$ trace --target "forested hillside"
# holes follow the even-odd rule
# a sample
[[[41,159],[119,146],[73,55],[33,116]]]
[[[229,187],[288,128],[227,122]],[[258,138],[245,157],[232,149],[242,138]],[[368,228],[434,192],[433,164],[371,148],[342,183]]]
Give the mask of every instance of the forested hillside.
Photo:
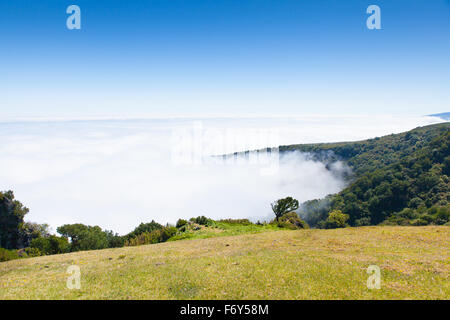
[[[450,122],[413,129],[409,132],[356,142],[282,146],[279,151],[284,152],[293,151],[310,152],[315,159],[331,163],[338,160],[344,160],[353,170],[353,174],[349,178],[349,186],[338,194],[329,196],[323,199],[308,201],[301,206],[300,213],[311,226],[322,226],[330,211],[339,210],[350,216],[348,223],[354,226],[377,224],[383,222],[391,224],[412,224],[416,225],[435,224],[446,224],[449,219],[449,206],[450,194],[449,190],[450,154],[449,146],[450,128]]]

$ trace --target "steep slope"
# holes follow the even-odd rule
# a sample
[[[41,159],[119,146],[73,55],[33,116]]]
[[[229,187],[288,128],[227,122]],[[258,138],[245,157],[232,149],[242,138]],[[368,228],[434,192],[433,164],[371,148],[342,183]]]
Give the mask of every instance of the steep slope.
[[[416,212],[402,212],[410,216],[408,220],[422,219],[417,224],[426,224],[430,223],[443,224],[448,222],[450,194],[449,176],[450,170],[450,122],[440,124],[417,128],[408,132],[367,140],[356,142],[281,146],[280,152],[298,151],[311,153],[313,158],[330,163],[339,160],[345,161],[353,170],[353,174],[349,179],[349,186],[338,194],[330,196],[325,199],[309,201],[304,204],[300,213],[307,221],[311,225],[315,226],[325,219],[331,210],[341,210],[350,216],[349,224],[357,226],[362,225],[377,224],[398,213],[408,208]]]

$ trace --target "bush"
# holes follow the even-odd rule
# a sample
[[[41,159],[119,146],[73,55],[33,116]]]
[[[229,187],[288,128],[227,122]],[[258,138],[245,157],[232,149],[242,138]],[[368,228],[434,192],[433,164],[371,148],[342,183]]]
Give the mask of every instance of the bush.
[[[134,246],[159,243],[167,241],[170,238],[176,235],[177,231],[177,227],[163,227],[162,229],[151,231],[153,232],[145,232],[135,237],[129,239],[125,242],[125,246]]]
[[[213,220],[208,218],[204,216],[200,216],[196,218],[191,218],[190,221],[196,223],[200,225],[207,226],[214,226],[215,224]]]
[[[168,240],[170,238],[176,235],[178,230],[177,229],[176,227],[164,227],[161,231],[160,241],[158,242],[164,242]]]
[[[246,225],[250,225],[254,224],[247,219],[224,219],[217,221],[220,222],[231,224],[238,224],[246,226]]]
[[[424,226],[429,224],[430,223],[426,220],[422,218],[420,218],[418,219],[413,220],[409,223],[411,223],[411,225],[416,226]]]
[[[433,224],[436,225],[443,225],[447,223],[450,219],[450,208],[449,204],[444,206],[434,206],[430,208],[420,207],[415,210],[408,208],[394,214],[387,218],[382,224],[387,225],[420,226]]]
[[[28,247],[24,249],[27,256],[30,257],[34,257],[41,256],[42,254],[39,249],[35,248]]]
[[[362,226],[366,226],[370,225],[370,219],[369,217],[366,217],[362,218],[355,220],[355,226],[359,227]]]
[[[163,228],[163,225],[159,224],[153,220],[149,223],[142,223],[137,227],[130,233],[127,235],[126,236],[127,239],[129,239],[140,235],[146,232],[149,233],[150,233],[153,231],[158,230]]]
[[[293,229],[291,230],[300,229],[305,229],[309,228],[308,224],[304,221],[298,217],[297,213],[293,212],[288,212],[290,213],[286,213],[279,218],[278,221],[277,225],[282,228]]]
[[[446,206],[445,206],[438,208],[436,214],[435,213],[435,218],[436,224],[446,224],[450,219],[450,206],[448,205]]]
[[[61,234],[64,238],[70,238],[71,244],[70,251],[91,250],[101,249],[108,248],[109,242],[108,233],[104,231],[98,226],[89,226],[81,224],[73,224],[69,225],[64,225],[57,228],[57,232]]]
[[[325,221],[321,221],[321,223],[319,223],[319,227],[327,229],[342,228],[346,227],[347,226],[346,222],[349,218],[349,215],[342,213],[343,212],[339,210],[335,210],[331,212],[330,213],[328,217]]]
[[[2,248],[0,248],[0,262],[2,262],[17,259],[19,258],[19,256],[16,250],[10,250]]]
[[[125,242],[125,238],[121,236],[120,236],[112,231],[104,231],[106,235],[108,246],[108,248],[112,248],[123,247]]]
[[[48,237],[43,237],[37,238],[32,240],[30,246],[31,249],[38,250],[42,255],[48,255],[66,253],[70,251],[70,245],[67,238],[63,237],[59,237],[52,235]]]
[[[176,228],[180,228],[184,226],[188,223],[188,221],[183,219],[179,219],[176,224]]]
[[[22,226],[20,230],[21,243],[21,247],[29,247],[33,239],[41,237],[47,237],[51,235],[50,232],[50,228],[48,224],[39,224],[31,222],[25,222]]]

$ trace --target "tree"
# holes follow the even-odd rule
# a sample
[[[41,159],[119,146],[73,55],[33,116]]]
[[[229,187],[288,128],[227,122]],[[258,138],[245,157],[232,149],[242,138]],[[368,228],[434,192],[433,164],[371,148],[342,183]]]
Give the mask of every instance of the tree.
[[[6,192],[0,192],[0,247],[8,249],[18,249],[21,245],[21,236],[20,232],[24,222],[24,217],[29,211],[29,209],[23,206],[19,201],[15,200],[14,195],[12,191],[8,191]]]
[[[36,238],[31,241],[30,247],[33,248],[38,249],[40,253],[46,255],[66,253],[70,251],[70,245],[67,238],[63,237],[58,237],[54,235],[51,235],[47,237],[42,237]]]
[[[280,218],[278,222],[278,226],[284,228],[293,229],[305,229],[309,228],[308,224],[304,221],[300,219],[296,212],[289,212],[280,217]]]
[[[276,217],[276,222],[282,216],[286,213],[295,211],[299,208],[299,204],[298,200],[294,199],[291,197],[285,197],[287,198],[280,199],[275,202],[271,204],[272,209]]]
[[[147,232],[149,233],[153,231],[162,229],[163,227],[164,226],[152,220],[150,223],[142,223],[131,232],[128,234],[126,236],[127,239],[130,239],[134,237],[138,236],[143,233]]]
[[[72,224],[70,225],[64,225],[57,228],[57,232],[61,234],[63,237],[70,238],[71,242],[71,251],[90,250],[102,249],[107,248],[109,243],[108,238],[108,234],[102,230],[99,226],[88,226],[81,224]]]
[[[339,210],[335,210],[331,212],[330,213],[323,226],[327,229],[339,228],[343,228],[346,227],[346,222],[349,218],[349,215],[342,213],[343,212]]]
[[[179,219],[176,224],[176,228],[180,228],[184,226],[188,223],[188,221],[183,219]]]
[[[29,247],[33,239],[44,237],[49,237],[50,235],[50,228],[48,224],[41,224],[30,222],[24,222],[20,231],[21,244],[25,247]]]
[[[341,210],[350,216],[347,222],[351,226],[374,225],[381,223],[387,219],[390,224],[396,221],[406,224],[412,223],[417,217],[408,222],[406,218],[394,216],[406,208],[410,208],[419,211],[421,207],[430,208],[434,206],[441,207],[446,206],[449,202],[448,195],[450,191],[449,177],[450,171],[450,123],[444,123],[415,129],[407,133],[386,136],[378,139],[372,139],[359,142],[289,146],[281,147],[280,152],[297,150],[301,152],[308,152],[315,160],[324,161],[328,165],[340,160],[345,161],[352,170],[347,180],[348,186],[337,194],[332,195],[325,211],[323,206],[313,206],[308,203],[301,205],[300,215],[313,227],[320,223],[323,228],[330,211]],[[421,221],[414,223],[438,223],[426,217],[422,217]],[[323,154],[332,155],[324,159]]]
[[[103,231],[105,232],[107,238],[108,244],[108,248],[112,248],[123,247],[125,242],[125,238],[116,233],[115,233],[111,230],[107,230]]]

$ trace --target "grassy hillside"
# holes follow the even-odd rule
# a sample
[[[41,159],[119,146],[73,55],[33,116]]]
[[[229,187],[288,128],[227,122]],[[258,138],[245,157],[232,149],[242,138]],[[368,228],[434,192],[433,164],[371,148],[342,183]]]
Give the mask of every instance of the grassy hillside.
[[[449,281],[450,273],[450,228],[435,226],[417,227],[394,227],[386,226],[320,230],[277,231],[215,238],[168,242],[159,244],[82,252],[9,261],[0,264],[0,299],[383,299],[447,299],[450,295]],[[81,290],[66,289],[67,267],[74,264],[81,267]],[[381,290],[369,290],[366,285],[368,275],[365,271],[369,265],[378,265],[381,269]]]
[[[346,162],[353,170],[353,175],[349,177],[349,186],[339,193],[321,201],[315,200],[305,203],[303,207],[303,214],[308,223],[313,226],[320,226],[320,222],[327,218],[328,213],[332,210],[340,210],[350,216],[349,225],[357,226],[378,224],[386,220],[390,223],[421,225],[434,224],[444,224],[449,221],[450,211],[450,122],[417,128],[408,132],[355,142],[284,146],[280,148],[280,152],[298,151],[311,153],[313,158],[330,163],[339,160]]]

